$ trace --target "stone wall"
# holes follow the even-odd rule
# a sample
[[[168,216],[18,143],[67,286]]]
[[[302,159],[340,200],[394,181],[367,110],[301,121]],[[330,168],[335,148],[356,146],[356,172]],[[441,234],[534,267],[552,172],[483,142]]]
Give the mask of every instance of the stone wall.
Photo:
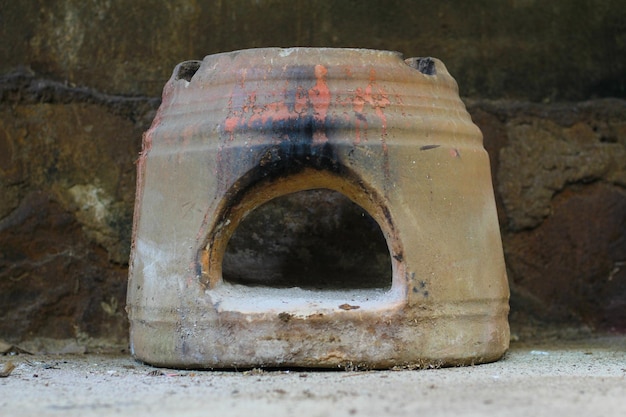
[[[15,341],[34,338],[103,338],[116,343],[125,340],[127,328],[124,307],[135,185],[135,160],[140,149],[142,133],[149,124],[159,100],[105,95],[83,88],[75,88],[22,71],[4,76],[0,84],[0,273],[0,339]]]
[[[625,91],[626,8],[621,0],[475,0],[471,1],[393,0],[380,1],[358,0],[246,0],[180,1],[140,0],[131,2],[120,0],[88,2],[77,0],[28,0],[17,2],[2,0],[0,31],[0,74],[19,66],[28,66],[36,72],[73,85],[86,86],[111,94],[157,96],[176,63],[214,53],[261,46],[309,46],[354,47],[396,50],[408,56],[433,56],[442,59],[460,84],[462,96],[490,98],[529,98],[533,100],[583,100],[597,96],[623,96]]]
[[[48,338],[77,340],[80,344],[125,344],[127,328],[124,306],[135,175],[134,162],[141,147],[141,134],[149,125],[159,102],[160,91],[176,63],[217,52],[261,46],[313,46],[358,47],[399,50],[407,56],[435,56],[442,59],[458,82],[470,113],[483,132],[490,156],[512,295],[511,321],[515,333],[550,325],[626,331],[626,43],[626,6],[618,0],[572,1],[497,0],[465,1],[316,1],[254,0],[161,2],[152,0],[89,2],[71,0],[0,2],[0,210],[0,338],[16,344]]]
[[[512,295],[512,309],[511,320],[515,328],[546,322],[583,325],[605,330],[626,330],[626,182],[626,101],[618,99],[602,99],[575,103],[542,104],[525,102],[468,100],[468,110],[483,132],[485,146],[490,154],[503,241]]]

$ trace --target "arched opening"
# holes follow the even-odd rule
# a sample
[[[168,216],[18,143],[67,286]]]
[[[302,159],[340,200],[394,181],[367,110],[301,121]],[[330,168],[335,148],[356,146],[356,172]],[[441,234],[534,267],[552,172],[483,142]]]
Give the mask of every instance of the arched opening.
[[[311,290],[390,289],[392,285],[392,262],[388,246],[380,226],[364,209],[339,192],[324,188],[296,191],[273,199],[255,208],[241,221],[230,238],[222,259],[222,277],[225,282],[248,286],[260,286],[278,288],[298,287]]]

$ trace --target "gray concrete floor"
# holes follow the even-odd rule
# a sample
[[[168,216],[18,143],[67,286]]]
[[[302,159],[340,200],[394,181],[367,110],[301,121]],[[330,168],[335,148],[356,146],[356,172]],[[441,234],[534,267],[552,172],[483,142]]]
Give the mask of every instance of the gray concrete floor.
[[[386,416],[403,415],[452,416],[494,415],[501,416],[626,416],[626,336],[613,336],[571,341],[556,340],[531,343],[514,343],[504,359],[496,363],[460,368],[418,370],[349,372],[275,371],[222,372],[157,369],[138,363],[126,355],[94,354],[72,355],[22,355],[0,357],[0,370],[10,360],[16,367],[8,377],[0,378],[0,416],[103,416],[108,415],[155,416],[343,416]]]

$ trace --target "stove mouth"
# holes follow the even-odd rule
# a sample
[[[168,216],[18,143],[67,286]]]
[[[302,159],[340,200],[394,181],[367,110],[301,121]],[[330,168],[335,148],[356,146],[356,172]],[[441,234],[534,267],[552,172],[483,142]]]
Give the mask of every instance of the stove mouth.
[[[245,216],[230,238],[222,262],[222,274],[224,282],[252,287],[293,288],[320,291],[375,289],[387,291],[391,288],[392,280],[391,258],[385,238],[379,225],[364,209],[339,192],[324,188],[296,192],[275,198],[256,208]]]
[[[325,299],[344,299],[351,294],[368,299],[386,299],[393,294],[393,299],[405,292],[406,282],[402,246],[384,199],[364,181],[344,170],[342,175],[314,168],[305,168],[297,173],[252,184],[246,184],[246,175],[238,181],[224,195],[205,243],[198,256],[202,283],[215,295],[224,292],[239,291],[243,294],[268,294],[279,295],[294,290],[315,293]]]

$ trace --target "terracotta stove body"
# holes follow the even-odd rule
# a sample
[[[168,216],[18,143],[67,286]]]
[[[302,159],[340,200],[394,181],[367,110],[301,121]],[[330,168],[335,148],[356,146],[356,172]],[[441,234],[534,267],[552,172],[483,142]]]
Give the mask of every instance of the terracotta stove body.
[[[458,96],[457,85],[439,60],[428,58],[402,59],[399,53],[373,50],[312,48],[268,48],[220,54],[179,64],[164,89],[163,101],[151,128],[145,134],[139,165],[128,296],[132,352],[138,359],[158,366],[205,368],[276,366],[386,368],[396,366],[458,365],[498,360],[509,346],[508,287],[487,154],[482,145],[482,137]],[[292,193],[323,188],[339,192],[367,211],[378,224],[387,243],[392,267],[391,286],[385,289],[354,288],[324,289],[281,288],[232,284],[222,278],[222,262],[229,238],[246,215],[267,201]]]

